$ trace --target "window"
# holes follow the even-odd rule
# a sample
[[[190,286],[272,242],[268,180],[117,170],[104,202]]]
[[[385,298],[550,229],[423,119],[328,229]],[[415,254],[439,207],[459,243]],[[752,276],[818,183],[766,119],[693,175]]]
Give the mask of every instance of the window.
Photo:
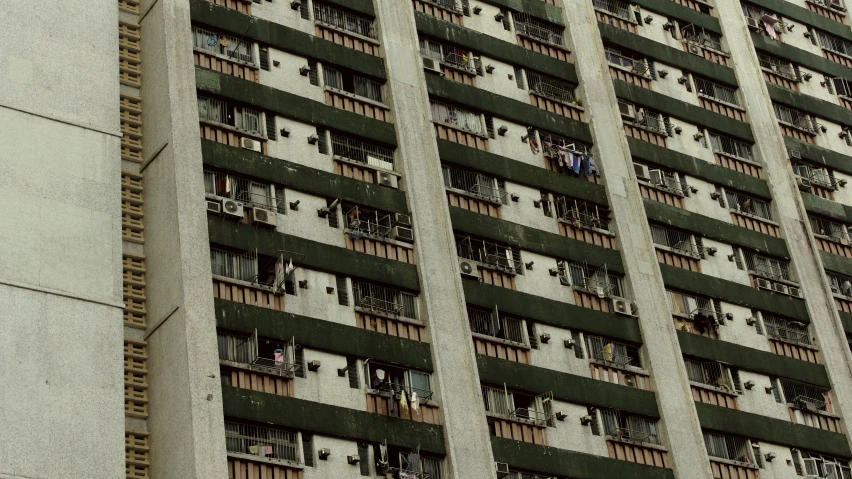
[[[634,169],[638,180],[655,187],[662,189],[679,196],[687,196],[688,190],[685,176],[673,171],[665,171],[658,168],[653,168],[646,165],[634,162]]]
[[[485,136],[486,132],[481,115],[459,107],[436,100],[430,100],[431,119],[435,122],[441,123],[470,132],[477,135]]]
[[[477,58],[472,52],[463,48],[449,45],[427,38],[419,37],[419,50],[421,55],[425,57],[430,58],[444,65],[465,71],[471,74],[476,74],[476,68],[474,59]]]
[[[406,449],[390,445],[385,441],[375,447],[376,466],[377,472],[381,477],[389,477],[411,479],[443,479],[441,459],[422,455],[418,449],[414,450]]]
[[[376,285],[357,280],[353,280],[353,298],[355,306],[364,310],[379,313],[401,316],[412,319],[417,319],[416,306],[416,296],[412,294],[403,292],[395,289]]]
[[[345,215],[346,227],[350,232],[350,237],[353,232],[361,235],[365,235],[382,238],[387,238],[390,234],[395,223],[395,215],[392,213],[385,212],[354,204],[344,201],[341,205]]]
[[[514,23],[515,31],[520,34],[526,35],[540,41],[558,46],[564,46],[563,33],[563,29],[554,25],[543,22],[534,18],[528,14],[520,12],[512,12]]]
[[[240,423],[226,420],[225,425],[226,447],[228,452],[258,456],[269,460],[284,461],[296,463],[300,462],[297,453],[297,433],[280,429]]]
[[[488,267],[512,274],[523,274],[523,264],[520,257],[520,250],[514,247],[500,244],[467,236],[456,235],[456,241],[457,253],[459,257],[476,261]]]
[[[650,70],[649,66],[651,62],[637,53],[609,45],[605,45],[605,56],[607,60],[611,65],[623,68],[635,74],[642,76],[649,76]]]
[[[782,378],[777,378],[781,388],[785,402],[792,405],[797,408],[814,412],[819,411],[828,412],[832,412],[833,410],[829,389],[823,388],[800,382]]]
[[[254,135],[264,137],[265,133],[261,121],[262,113],[253,109],[235,106],[226,101],[199,96],[197,100],[199,119],[204,122],[211,122],[232,127]]]
[[[595,269],[590,268],[585,262],[570,262],[568,265],[568,272],[570,276],[571,283],[574,287],[597,293],[601,292],[605,295],[609,295],[619,297],[624,297],[622,277],[609,273],[605,265]]]
[[[725,192],[725,201],[728,208],[737,212],[754,216],[770,220],[772,219],[771,211],[769,202],[741,193],[726,189]]]
[[[695,237],[690,233],[654,224],[651,224],[650,227],[653,241],[655,245],[664,247],[675,252],[695,257],[700,257],[699,251]]]
[[[710,143],[713,151],[717,153],[721,153],[741,159],[753,162],[755,161],[753,155],[751,145],[736,139],[712,132],[709,132]]]
[[[584,334],[586,342],[586,348],[589,354],[590,358],[604,363],[621,367],[633,367],[642,368],[641,359],[638,346],[628,344],[616,341],[600,336],[589,334]],[[579,348],[579,345],[575,345],[574,348]]]
[[[621,411],[612,409],[602,409],[601,413],[604,435],[611,436],[620,439],[652,444],[660,445],[660,440],[657,432],[656,421],[652,421],[647,419],[632,415],[623,413]]]
[[[442,165],[442,171],[445,188],[455,190],[494,202],[499,203],[503,202],[507,193],[504,189],[500,188],[500,184],[495,177],[472,171],[464,170],[448,165]]]
[[[318,1],[313,1],[314,20],[321,24],[328,25],[352,33],[374,39],[377,39],[373,24],[373,20],[369,18],[358,15]]]
[[[787,60],[767,54],[761,51],[757,51],[760,67],[774,74],[796,82],[799,80],[798,67]]]
[[[541,426],[545,426],[552,416],[552,394],[548,393],[536,396],[508,391],[504,388],[498,388],[487,386],[482,386],[482,393],[486,412],[512,419],[535,424]]]
[[[832,293],[836,295],[841,295],[849,297],[852,297],[852,278],[841,274],[826,271],[826,275],[830,285]]]
[[[202,28],[196,26],[192,26],[192,34],[193,48],[200,49],[218,56],[223,56],[229,59],[251,64],[255,64],[254,53],[254,44],[245,40],[234,36],[218,33]]]
[[[816,120],[812,118],[805,112],[783,105],[774,102],[772,103],[776,118],[781,122],[788,124],[812,134],[816,134],[817,128]]]
[[[708,297],[698,296],[670,290],[666,290],[670,311],[674,314],[692,317],[701,316],[713,319],[717,319],[721,314],[721,310],[717,310],[713,300]]]
[[[684,41],[695,44],[718,51],[722,51],[721,38],[721,34],[714,32],[692,24],[689,24],[681,28],[681,34]]]
[[[695,84],[698,95],[703,95],[728,104],[739,105],[736,88],[728,87],[712,81],[699,77],[693,75],[693,79]]]
[[[240,253],[219,249],[211,247],[210,251],[212,275],[220,276],[247,282],[254,282],[258,277],[258,260],[256,250],[251,250]]]
[[[773,338],[789,342],[805,345],[813,345],[809,333],[807,324],[790,320],[766,313],[762,313],[763,321],[767,335]]]
[[[801,467],[806,477],[833,479],[852,479],[852,471],[848,461],[831,457],[804,451],[797,452],[801,456],[801,466],[797,465],[797,470]],[[793,452],[794,459],[798,454]]]
[[[635,105],[619,100],[619,108],[625,121],[631,123],[636,126],[649,130],[662,135],[667,135],[666,120],[661,113],[649,108]],[[633,117],[629,117],[632,111]]]
[[[565,103],[572,103],[576,101],[575,90],[575,86],[567,82],[551,77],[531,71],[527,71],[526,76],[529,87],[529,91],[554,100]]]
[[[621,0],[593,0],[592,3],[594,8],[610,14],[632,22],[632,12],[630,4],[628,2]]]
[[[684,359],[688,377],[688,379],[692,382],[721,389],[730,394],[735,394],[734,382],[731,368],[721,363],[714,361],[705,361],[690,359]]]
[[[743,255],[749,272],[755,275],[777,280],[793,281],[789,266],[789,262],[761,255],[748,251],[743,250]]]
[[[808,218],[814,234],[826,237],[832,241],[847,244],[849,239],[846,225],[836,221],[827,218],[815,216],[808,214]]]
[[[848,97],[846,98],[852,97],[852,81],[847,79],[837,77],[839,78],[832,78],[832,83],[835,93],[839,96]]]
[[[705,445],[708,455],[712,458],[717,458],[747,464],[754,464],[755,462],[752,457],[752,448],[749,440],[742,438],[708,432],[704,432],[703,435]]]
[[[382,102],[382,84],[366,77],[349,72],[345,72],[323,64],[323,76],[326,87],[343,91],[378,102]]]
[[[277,193],[272,185],[257,182],[229,174],[205,169],[203,173],[205,194],[238,200],[249,206],[272,210],[278,210],[282,200],[278,198]]]
[[[431,398],[432,394],[430,378],[429,374],[397,367],[373,361],[369,361],[365,366],[366,382],[368,388],[379,391],[391,392],[398,395],[404,390],[410,400],[415,392],[420,400],[426,400]]]
[[[474,333],[492,337],[517,343],[525,344],[524,332],[524,321],[520,319],[504,315],[500,315],[496,309],[491,311],[468,307],[467,312],[471,331]]]
[[[557,217],[561,220],[580,227],[608,230],[609,219],[610,213],[608,209],[599,206],[582,200],[575,199],[562,195],[555,195],[554,201]]]
[[[220,360],[249,365],[250,370],[282,376],[288,375],[294,370],[296,361],[295,354],[296,348],[294,338],[287,341],[282,341],[274,339],[258,340],[257,331],[250,335],[217,331],[217,339],[219,356]]]
[[[813,31],[816,42],[821,48],[840,54],[847,56],[852,56],[852,42],[847,40],[827,33],[820,30],[814,29]]]
[[[370,142],[341,134],[335,132],[331,132],[331,148],[332,154],[353,161],[392,171],[394,167],[393,149],[389,148]]]
[[[795,162],[792,166],[795,175],[809,181],[813,184],[826,188],[832,189],[836,189],[838,185],[832,171],[825,168],[815,166],[802,162]]]

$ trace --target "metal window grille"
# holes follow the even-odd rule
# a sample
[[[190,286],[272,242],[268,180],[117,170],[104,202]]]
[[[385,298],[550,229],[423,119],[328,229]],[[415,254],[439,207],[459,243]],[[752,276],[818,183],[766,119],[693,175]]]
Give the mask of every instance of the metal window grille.
[[[677,252],[695,257],[699,257],[699,253],[694,235],[681,231],[661,226],[654,224],[650,225],[653,241],[657,245],[666,247]]]
[[[715,152],[721,153],[750,161],[754,161],[752,150],[752,146],[746,143],[736,139],[712,132],[709,132],[710,143],[713,150]]]
[[[559,195],[554,199],[556,213],[559,219],[582,227],[608,230],[609,219],[608,218],[609,212],[603,208],[591,203],[585,201],[573,199],[563,195]]]
[[[836,188],[836,181],[830,171],[824,168],[815,167],[805,163],[794,163],[792,167],[795,175],[808,180],[813,183],[826,188]]]
[[[741,193],[726,189],[725,192],[725,198],[728,208],[744,213],[771,220],[772,216],[769,202],[752,197]]]
[[[323,64],[323,72],[325,84],[328,87],[340,90],[378,102],[382,102],[382,85],[375,81],[362,76],[349,73],[345,73]]]
[[[204,97],[198,97],[198,111],[200,120],[218,123],[230,126],[250,133],[259,136],[265,136],[264,130],[261,120],[262,114],[258,111],[249,108],[241,107],[236,107],[224,101],[216,99]]]
[[[725,435],[714,433],[704,432],[703,436],[707,452],[710,457],[751,464],[755,462],[751,458],[751,442],[747,439]]]
[[[331,138],[332,154],[354,161],[389,170],[393,170],[393,149],[385,147],[366,141],[347,136],[332,131]]]
[[[203,170],[205,193],[222,197],[238,200],[250,206],[271,210],[277,210],[282,201],[272,195],[271,185],[257,182],[237,176],[209,170]]]
[[[467,311],[470,327],[472,332],[518,343],[525,343],[523,332],[523,321],[519,319],[499,314],[496,310],[492,311],[487,311],[468,307]]]
[[[766,313],[762,313],[764,325],[768,336],[786,341],[793,342],[805,345],[810,345],[812,344],[807,325],[803,323],[789,320]]]
[[[819,217],[808,215],[808,218],[814,233],[819,235],[826,236],[837,242],[844,242],[848,240],[846,225],[826,218]]]
[[[265,117],[265,128],[268,139],[273,141],[277,140],[276,116],[273,114],[266,114]]]
[[[780,121],[789,124],[813,134],[816,134],[816,127],[815,123],[807,113],[790,107],[773,102],[773,108],[776,118]]]
[[[192,35],[193,47],[211,52],[213,54],[225,56],[231,59],[246,63],[253,64],[255,63],[253,43],[235,36],[217,33],[197,26],[192,26]]]
[[[506,193],[500,189],[496,178],[481,173],[459,169],[448,165],[442,165],[442,172],[445,187],[451,189],[458,190],[490,201],[501,202]]]
[[[394,224],[394,218],[393,214],[376,210],[361,206],[356,205],[350,207],[346,212],[346,225],[350,230],[373,236],[386,237],[389,235]]]
[[[514,20],[514,26],[517,33],[526,35],[543,42],[559,46],[564,46],[563,33],[563,29],[554,25],[543,22],[534,18],[528,14],[521,12],[512,12],[512,16]]]
[[[608,45],[605,45],[605,57],[610,64],[616,66],[624,68],[638,75],[649,77],[649,62],[643,57],[635,53]]]
[[[575,92],[575,86],[569,83],[544,75],[531,71],[527,71],[527,80],[530,91],[555,100],[557,101],[569,103],[574,101],[576,97]]]
[[[649,180],[639,179],[642,181],[647,181],[654,186],[660,188],[667,190],[677,195],[684,196],[688,196],[688,191],[685,178],[674,172],[666,171],[654,168],[648,168],[649,176]]]
[[[668,134],[662,114],[649,108],[643,107],[636,107],[635,109],[636,113],[632,123],[637,126],[640,126],[644,128],[664,135]]]
[[[485,124],[487,135],[488,137],[493,139],[496,138],[495,133],[494,124],[494,120],[493,116],[489,115],[484,115]]]
[[[739,101],[737,95],[737,90],[734,88],[728,87],[697,76],[693,76],[696,89],[699,94],[704,95],[729,104],[739,105]]]
[[[336,286],[339,304],[342,305],[349,305],[349,300],[347,284],[346,277],[341,275],[336,275]]]
[[[701,316],[718,319],[720,312],[715,307],[711,298],[692,295],[675,291],[667,290],[666,291],[671,313],[692,317]]]
[[[222,332],[217,332],[219,359],[247,364],[251,370],[281,376],[289,375],[295,368],[295,342],[293,337],[267,357],[260,357],[257,330],[251,335],[239,335]]]
[[[764,15],[770,14],[770,13],[752,4],[743,2],[742,1],[741,6],[743,14],[748,18],[751,18],[755,20],[760,21]]]
[[[250,250],[240,254],[217,249],[211,247],[210,252],[212,274],[242,281],[253,282],[258,278],[258,262],[256,250]]]
[[[388,314],[397,315],[412,319],[417,319],[416,308],[416,296],[398,290],[356,280],[352,280],[354,305],[366,310]]]
[[[374,29],[374,23],[372,19],[348,12],[327,4],[314,1],[313,4],[314,18],[317,22],[334,27],[369,38],[376,39],[376,33]]]
[[[450,104],[435,100],[430,100],[431,119],[433,121],[449,125],[478,135],[485,136],[486,132],[481,115],[459,107]]]
[[[605,435],[638,442],[660,445],[660,439],[657,431],[656,422],[647,419],[632,415],[623,413],[621,411],[613,409],[601,409],[601,416]]]
[[[845,78],[836,77],[838,78],[832,78],[831,84],[833,84],[833,87],[837,95],[847,97],[852,97],[852,81]]]
[[[722,389],[732,394],[734,393],[734,386],[729,367],[718,362],[714,361],[701,361],[689,359],[684,359],[689,381]]]
[[[590,268],[586,262],[570,262],[568,265],[568,273],[570,276],[572,285],[578,288],[590,291],[597,292],[618,297],[624,297],[623,288],[623,278],[609,273],[605,264],[596,269]]]
[[[608,13],[629,21],[633,21],[631,10],[629,2],[621,0],[592,0],[593,6],[594,8]]]
[[[514,75],[517,87],[520,89],[526,89],[524,78],[524,70],[516,66],[514,68]]]
[[[794,81],[798,81],[798,77],[794,64],[788,61],[759,51],[757,53],[760,66],[765,69],[770,71],[775,74]]]
[[[843,295],[852,297],[852,277],[826,271],[826,275],[830,285],[833,294]]]
[[[319,86],[319,74],[318,63],[316,60],[308,59],[309,74],[309,78],[310,84],[315,86]]]
[[[435,60],[442,64],[466,71],[472,74],[476,73],[475,63],[474,61],[475,55],[467,49],[446,44],[430,39],[421,37],[419,40],[419,49],[421,55]]]
[[[829,389],[819,387],[783,378],[779,378],[779,382],[786,402],[800,408],[812,411],[817,411],[832,412],[832,407],[830,397]]]
[[[792,281],[792,278],[789,267],[789,262],[757,254],[750,251],[743,251],[743,255],[749,272],[753,272],[754,274],[772,279],[781,280]]]
[[[721,38],[720,34],[705,29],[694,24],[689,24],[681,28],[681,34],[683,39],[687,42],[697,44],[703,47],[710,48],[718,51],[722,51]]]
[[[503,389],[487,386],[482,386],[482,393],[486,412],[508,417],[514,419],[532,422],[537,425],[544,426],[551,417],[552,393],[547,393],[533,397],[513,393]]]
[[[852,479],[852,471],[848,461],[803,451],[800,453],[802,457],[802,463],[797,470],[801,467],[803,473],[808,477],[813,478],[838,479]]]
[[[225,425],[226,446],[228,452],[259,456],[268,459],[298,463],[297,448],[298,435],[294,432],[273,428],[240,423],[226,420]]]
[[[817,42],[820,47],[846,56],[852,56],[852,42],[836,36],[827,33],[821,30],[814,29],[815,37]]]
[[[621,367],[633,366],[641,368],[641,360],[638,346],[633,345],[611,340],[607,338],[595,335],[585,334],[586,344],[590,358],[609,364]],[[575,348],[580,346],[575,344]]]
[[[520,258],[520,252],[516,248],[466,236],[456,236],[457,256],[476,261],[493,268],[509,273],[522,274],[523,268],[523,264]]]

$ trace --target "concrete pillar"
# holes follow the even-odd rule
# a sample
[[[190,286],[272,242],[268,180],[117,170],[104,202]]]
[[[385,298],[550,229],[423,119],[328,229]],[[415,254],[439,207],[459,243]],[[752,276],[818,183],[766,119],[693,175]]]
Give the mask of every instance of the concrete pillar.
[[[488,429],[483,417],[483,404],[474,349],[470,337],[464,297],[457,261],[452,225],[450,221],[433,124],[430,120],[428,95],[418,47],[414,13],[410,2],[379,0],[376,4],[381,38],[389,76],[388,87],[394,111],[394,118],[399,146],[396,157],[398,169],[402,174],[412,216],[421,286],[421,304],[428,322],[435,369],[434,382],[443,413],[445,438],[448,455],[445,463],[449,479],[491,479],[496,477]]]
[[[615,94],[600,38],[597,21],[590,0],[565,2],[563,18],[569,29],[578,72],[597,150],[596,161],[601,170],[608,199],[613,215],[614,227],[627,275],[628,286],[638,307],[640,329],[643,337],[647,361],[656,389],[656,399],[663,420],[661,424],[676,476],[682,479],[710,479],[712,475],[690,389],[689,382],[670,312],[663,282],[646,218],[643,202],[632,165],[631,156],[624,132]]]
[[[766,177],[774,203],[773,213],[788,247],[796,276],[801,284],[809,315],[834,392],[834,403],[842,417],[844,431],[852,431],[852,358],[841,322],[798,188],[796,184],[782,134],[773,110],[769,94],[747,26],[738,0],[716,0],[718,15],[727,20],[721,25],[734,61],[734,67],[750,122],[765,169]]]
[[[142,60],[145,70],[142,89],[145,144],[141,170],[145,177],[145,201],[148,327],[146,334],[149,357],[149,429],[152,445],[150,475],[159,479],[182,478],[227,478],[225,440],[211,279],[206,211],[203,192],[202,167],[190,28],[189,2],[181,0],[155,0],[143,2],[140,23],[142,31]]]

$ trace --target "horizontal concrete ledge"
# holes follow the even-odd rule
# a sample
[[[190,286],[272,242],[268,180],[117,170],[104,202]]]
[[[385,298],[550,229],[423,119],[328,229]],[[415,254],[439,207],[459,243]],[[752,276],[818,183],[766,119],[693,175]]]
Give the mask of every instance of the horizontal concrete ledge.
[[[852,68],[847,67],[810,52],[779,41],[773,40],[756,32],[751,32],[751,39],[756,49],[772,55],[781,57],[806,68],[832,76],[837,76],[847,78],[852,77]]]
[[[852,259],[842,256],[820,250],[819,252],[824,266],[827,270],[843,274],[848,276],[852,276]]]
[[[834,219],[844,223],[849,222],[852,217],[852,207],[836,202],[828,200],[812,194],[803,192],[802,197],[805,208],[808,212]]]
[[[678,338],[682,353],[689,356],[722,362],[741,369],[770,376],[790,379],[822,387],[832,387],[824,366],[747,347],[721,340],[715,340],[684,331],[677,331]],[[756,392],[746,392],[746,394],[753,394]]]
[[[208,229],[210,242],[243,250],[256,250],[261,254],[277,257],[282,250],[305,255],[299,266],[328,272],[343,274],[411,291],[419,291],[420,287],[416,266],[314,241],[299,237],[280,233],[272,229],[262,228],[208,215]]]
[[[214,302],[217,327],[243,333],[252,333],[256,330],[261,337],[285,340],[294,337],[297,344],[310,348],[365,359],[369,358],[427,372],[433,372],[430,344],[396,337],[329,321],[215,298]]]
[[[446,454],[442,427],[428,424],[309,401],[232,387],[223,387],[223,404],[224,416],[228,419],[235,419],[273,426],[277,426],[357,441],[380,443],[386,440],[388,444],[413,449],[419,446],[424,452],[441,455]],[[346,454],[342,450],[338,454]]]
[[[847,334],[852,334],[852,313],[848,313],[840,311],[839,314],[842,324],[844,329]]]
[[[652,418],[660,417],[654,393],[638,389],[585,377],[477,354],[477,362],[481,383],[499,386],[504,385],[508,388],[538,395],[543,393],[552,392],[555,399],[585,405],[615,409]],[[558,427],[571,423],[556,422]]]
[[[539,0],[481,0],[485,3],[512,10],[529,14],[531,16],[557,25],[564,26],[561,7],[552,5]]]
[[[357,180],[333,173],[319,170],[296,163],[208,140],[201,139],[203,161],[205,165],[228,170],[237,174],[326,198],[339,198],[386,211],[405,213],[409,211],[404,191]],[[328,155],[328,162],[332,163],[332,157]]]
[[[788,152],[797,152],[801,154],[802,158],[818,165],[823,165],[831,169],[852,175],[852,156],[842,154],[829,149],[806,143],[788,136],[784,136],[784,141],[787,148]]]
[[[674,479],[673,470],[612,459],[607,457],[521,442],[492,436],[491,441],[495,461],[507,463],[512,468],[532,471],[542,474],[566,475],[574,479],[596,479],[607,478],[630,479]]]
[[[702,429],[706,429],[748,438],[770,443],[812,451],[845,458],[852,457],[846,436],[841,434],[752,413],[696,402],[695,406]],[[763,394],[763,391],[758,391],[757,394]]]
[[[697,11],[669,0],[632,0],[638,5],[649,10],[662,14],[667,17],[673,18],[684,21],[686,23],[691,23],[717,33],[722,33],[720,23],[718,18]],[[654,28],[654,25],[646,25],[647,28]]]

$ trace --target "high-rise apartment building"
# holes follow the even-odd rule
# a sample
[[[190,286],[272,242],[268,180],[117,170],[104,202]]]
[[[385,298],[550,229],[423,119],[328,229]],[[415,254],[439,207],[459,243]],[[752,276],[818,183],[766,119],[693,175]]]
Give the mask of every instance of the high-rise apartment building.
[[[64,2],[47,10],[22,0],[4,0],[0,10],[0,478],[211,479],[595,479],[599,478],[728,479],[852,478],[852,352],[852,22],[842,0],[311,0],[109,0]]]

